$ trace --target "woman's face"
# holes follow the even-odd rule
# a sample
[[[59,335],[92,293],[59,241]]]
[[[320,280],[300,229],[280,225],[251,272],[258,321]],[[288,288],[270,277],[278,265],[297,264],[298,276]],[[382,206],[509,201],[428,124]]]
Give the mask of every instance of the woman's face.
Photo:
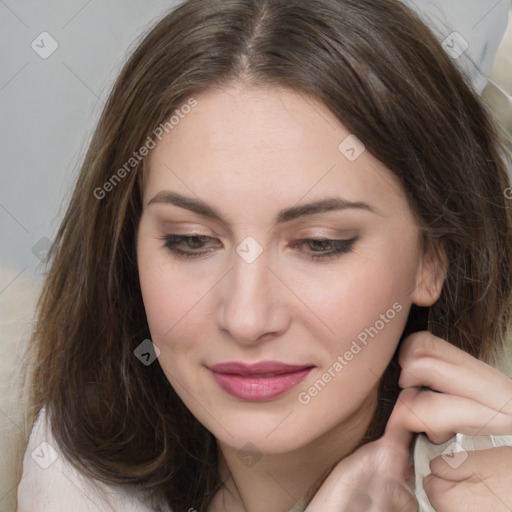
[[[221,441],[238,449],[250,442],[262,452],[283,453],[305,446],[336,427],[353,424],[355,417],[373,406],[378,382],[394,352],[412,303],[429,306],[437,297],[433,284],[436,276],[429,258],[422,255],[419,231],[402,190],[394,176],[359,143],[325,107],[309,97],[284,89],[251,89],[240,85],[196,95],[197,105],[159,142],[151,154],[144,189],[144,206],[138,234],[138,264],[144,304],[153,341],[160,351],[158,361],[173,387],[193,414]]]

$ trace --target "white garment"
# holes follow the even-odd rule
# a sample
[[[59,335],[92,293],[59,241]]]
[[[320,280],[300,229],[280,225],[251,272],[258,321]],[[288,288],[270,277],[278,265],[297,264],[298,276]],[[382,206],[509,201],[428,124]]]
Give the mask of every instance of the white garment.
[[[139,497],[120,487],[109,486],[91,480],[78,473],[63,457],[47,425],[44,409],[35,422],[24,458],[22,479],[18,488],[18,512],[153,512]],[[413,449],[415,468],[415,490],[419,504],[418,512],[435,512],[423,491],[422,482],[423,478],[430,473],[429,462],[444,452],[458,452],[490,448],[496,446],[512,446],[512,436],[483,436],[471,437],[458,435],[443,445],[433,445],[423,436],[418,437]]]
[[[152,512],[152,509],[144,505],[138,497],[121,487],[112,487],[86,478],[75,470],[63,456],[48,427],[44,409],[35,422],[24,458],[23,467],[23,474],[18,489],[18,507],[17,512]]]

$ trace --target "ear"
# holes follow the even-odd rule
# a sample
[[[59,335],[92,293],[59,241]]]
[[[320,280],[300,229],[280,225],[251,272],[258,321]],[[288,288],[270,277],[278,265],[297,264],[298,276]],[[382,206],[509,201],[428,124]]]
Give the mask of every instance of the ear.
[[[423,251],[416,277],[416,287],[412,294],[412,300],[415,305],[427,307],[433,305],[439,298],[446,275],[448,266],[446,254],[444,249],[440,243],[435,243],[425,240],[423,247]]]

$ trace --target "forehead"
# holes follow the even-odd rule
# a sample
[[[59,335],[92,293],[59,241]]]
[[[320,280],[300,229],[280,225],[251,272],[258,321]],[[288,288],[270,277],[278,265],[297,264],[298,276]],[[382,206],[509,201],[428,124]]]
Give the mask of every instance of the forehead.
[[[260,88],[235,85],[226,87],[211,89],[194,96],[197,103],[162,139],[148,157],[149,176],[146,181],[145,196],[157,193],[164,187],[205,198],[226,199],[234,194],[251,202],[256,197],[272,197],[275,204],[296,203],[304,197],[311,201],[337,192],[348,200],[358,201],[373,196],[377,199],[398,202],[403,209],[404,195],[396,179],[347,129],[326,106],[310,96],[288,89],[274,87]]]
[[[274,87],[259,88],[242,85],[231,85],[226,87],[209,89],[195,97],[197,104],[162,141],[164,145],[176,146],[185,142],[192,143],[200,140],[201,144],[196,146],[197,156],[202,156],[207,151],[215,149],[217,154],[228,156],[238,149],[250,149],[252,157],[256,151],[262,156],[269,153],[300,149],[303,157],[309,150],[336,149],[338,137],[349,133],[325,106],[313,98],[289,89]],[[313,156],[318,159],[318,153]]]

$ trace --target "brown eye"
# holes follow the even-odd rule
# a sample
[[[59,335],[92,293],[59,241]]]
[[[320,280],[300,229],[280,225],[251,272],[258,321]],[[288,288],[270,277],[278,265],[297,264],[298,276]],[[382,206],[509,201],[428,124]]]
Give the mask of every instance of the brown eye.
[[[300,240],[291,244],[291,247],[306,247],[306,250],[302,251],[311,259],[334,258],[350,251],[357,240],[357,236],[349,240],[326,239],[306,239]]]
[[[188,258],[198,257],[213,251],[213,250],[222,246],[223,245],[214,238],[202,235],[171,235],[173,234],[164,236],[165,243],[165,247],[175,255],[179,257]]]

